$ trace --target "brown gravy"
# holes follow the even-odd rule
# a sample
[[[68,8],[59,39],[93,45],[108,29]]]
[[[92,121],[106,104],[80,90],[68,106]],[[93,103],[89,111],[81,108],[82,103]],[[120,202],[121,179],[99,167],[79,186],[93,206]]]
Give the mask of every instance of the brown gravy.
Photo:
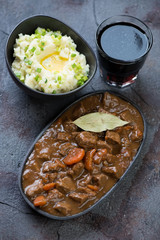
[[[70,216],[83,211],[88,208],[101,198],[120,178],[126,170],[135,156],[143,138],[143,133],[144,129],[143,120],[138,110],[129,103],[116,96],[106,92],[106,93],[98,94],[88,97],[75,104],[62,114],[49,128],[37,142],[25,165],[22,177],[22,183],[23,189],[29,200],[42,210],[56,216]],[[95,133],[84,131],[71,122],[85,114],[98,111],[111,113],[130,123],[127,126],[119,127],[111,131],[108,130],[100,133]],[[81,160],[70,165],[65,164],[67,155],[74,157],[75,151],[86,154]]]

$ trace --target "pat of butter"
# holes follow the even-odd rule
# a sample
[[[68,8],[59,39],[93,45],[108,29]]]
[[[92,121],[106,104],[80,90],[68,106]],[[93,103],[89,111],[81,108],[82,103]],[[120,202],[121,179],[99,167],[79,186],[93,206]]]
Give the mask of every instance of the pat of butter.
[[[51,53],[53,54],[50,54],[46,56],[41,60],[41,64],[46,70],[53,71],[58,71],[58,72],[62,71],[66,63],[66,59],[62,59],[59,55],[60,54],[55,53]]]

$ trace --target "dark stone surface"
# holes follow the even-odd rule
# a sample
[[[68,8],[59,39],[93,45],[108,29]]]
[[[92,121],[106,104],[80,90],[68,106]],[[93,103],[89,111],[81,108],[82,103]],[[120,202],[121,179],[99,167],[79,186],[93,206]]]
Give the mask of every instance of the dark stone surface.
[[[160,240],[160,234],[160,139],[160,110],[159,106],[160,102],[160,50],[159,46],[160,32],[160,1],[156,0],[129,0],[113,0],[94,0],[45,0],[34,1],[28,0],[1,0],[0,3],[1,8],[0,13],[0,82],[0,240],[53,240],[57,239],[62,240],[83,240],[87,239],[98,240]],[[6,41],[8,35],[16,24],[23,19],[29,16],[41,13],[55,17],[63,21],[79,32],[86,40],[95,52],[95,32],[98,24],[107,17],[117,14],[127,14],[135,16],[146,22],[150,27],[153,33],[154,41],[153,47],[146,62],[139,75],[139,78],[135,84],[123,90],[117,90],[135,102],[142,110],[144,114],[148,125],[147,138],[145,145],[142,152],[140,161],[128,179],[122,183],[120,188],[116,190],[109,200],[105,200],[93,210],[79,218],[68,221],[54,221],[41,216],[34,212],[25,202],[20,194],[18,186],[18,175],[21,164],[26,152],[37,135],[49,121],[55,117],[61,110],[76,99],[87,93],[102,89],[109,89],[102,81],[99,76],[99,71],[87,87],[74,96],[56,101],[48,102],[41,102],[28,96],[16,86],[10,77],[5,64],[4,55],[4,50]]]

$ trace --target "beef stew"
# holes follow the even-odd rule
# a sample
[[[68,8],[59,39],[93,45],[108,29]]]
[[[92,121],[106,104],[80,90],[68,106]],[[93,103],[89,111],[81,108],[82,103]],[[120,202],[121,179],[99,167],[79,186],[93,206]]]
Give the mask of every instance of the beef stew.
[[[72,216],[84,211],[92,206],[108,192],[115,184],[119,180],[133,160],[142,142],[144,130],[144,122],[140,113],[133,105],[117,96],[106,92],[89,96],[85,98],[73,105],[52,123],[50,127],[47,129],[36,143],[24,166],[22,176],[22,187],[25,194],[29,200],[36,207],[54,216],[64,217],[65,216]],[[73,122],[79,117],[86,114],[99,111],[100,112],[107,112],[117,116],[124,120],[129,122],[127,125],[99,133],[85,131],[77,127]]]

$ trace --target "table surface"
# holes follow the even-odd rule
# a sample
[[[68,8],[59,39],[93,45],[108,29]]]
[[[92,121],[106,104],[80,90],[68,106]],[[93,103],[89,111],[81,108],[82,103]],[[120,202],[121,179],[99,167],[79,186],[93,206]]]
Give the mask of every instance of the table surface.
[[[56,240],[54,239],[63,240],[83,240],[87,239],[98,240],[156,240],[160,239],[160,160],[160,77],[160,55],[159,51],[160,27],[160,1],[156,0],[121,0],[98,0],[44,0],[35,1],[27,0],[0,0],[1,5],[0,16],[0,47],[0,127],[0,240]],[[8,35],[11,32],[15,25],[25,18],[37,14],[45,14],[60,19],[73,28],[89,43],[96,54],[95,33],[97,27],[104,19],[117,14],[125,14],[132,15],[141,19],[150,27],[153,33],[154,43],[145,64],[139,74],[138,79],[135,84],[130,87],[117,91],[133,100],[143,111],[147,124],[147,138],[138,165],[134,168],[130,178],[123,182],[121,188],[115,191],[111,198],[105,200],[90,212],[76,219],[65,221],[57,221],[48,219],[34,212],[26,203],[19,192],[18,183],[19,170],[26,153],[35,138],[44,127],[50,121],[67,106],[84,94],[104,89],[109,90],[108,86],[101,80],[98,68],[94,78],[85,88],[75,95],[60,100],[56,100],[49,102],[42,102],[27,95],[15,85],[10,76],[6,67],[4,56],[4,50]]]

